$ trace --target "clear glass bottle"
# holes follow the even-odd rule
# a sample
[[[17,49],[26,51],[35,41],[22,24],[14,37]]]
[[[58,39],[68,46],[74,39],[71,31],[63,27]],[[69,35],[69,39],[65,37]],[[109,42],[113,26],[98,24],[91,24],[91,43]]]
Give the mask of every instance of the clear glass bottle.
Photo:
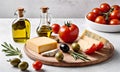
[[[24,17],[24,11],[25,13],[24,8],[18,8],[15,14],[19,17],[15,19],[12,23],[12,32],[13,40],[16,42],[22,42],[22,43],[26,42],[26,40],[30,38],[30,25],[31,27],[29,20]]]
[[[40,19],[40,23],[36,30],[37,33],[39,37],[45,36],[46,37],[50,37],[52,32],[50,25],[50,22],[51,18],[49,14],[48,13],[48,9],[50,8],[46,7],[41,7]]]

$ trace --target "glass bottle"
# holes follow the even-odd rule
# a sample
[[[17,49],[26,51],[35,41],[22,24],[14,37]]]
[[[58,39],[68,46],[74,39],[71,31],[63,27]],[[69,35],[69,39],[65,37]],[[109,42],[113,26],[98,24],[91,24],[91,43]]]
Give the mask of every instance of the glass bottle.
[[[26,40],[30,38],[30,24],[29,20],[24,17],[24,11],[25,13],[24,8],[18,8],[15,14],[19,17],[15,19],[12,23],[12,32],[13,40],[16,42],[22,42],[22,43],[26,42]]]
[[[50,19],[51,19],[49,14],[48,13],[48,9],[50,8],[46,7],[41,7],[40,19],[40,23],[36,30],[37,33],[39,37],[45,36],[46,37],[50,37],[52,32],[50,25]]]

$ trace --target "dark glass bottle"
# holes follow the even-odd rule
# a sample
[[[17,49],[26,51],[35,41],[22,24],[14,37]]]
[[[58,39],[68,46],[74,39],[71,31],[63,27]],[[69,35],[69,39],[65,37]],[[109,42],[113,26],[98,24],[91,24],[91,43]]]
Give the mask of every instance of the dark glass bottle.
[[[22,42],[22,43],[26,42],[26,40],[30,38],[30,25],[31,27],[29,20],[28,19],[24,17],[24,8],[18,8],[16,13],[14,14],[16,14],[18,18],[15,19],[12,23],[12,32],[13,40],[16,42]]]
[[[48,13],[48,9],[50,8],[47,7],[43,7],[41,8],[40,19],[40,23],[36,30],[37,33],[39,37],[45,36],[46,37],[50,37],[52,32],[50,25],[50,17]]]

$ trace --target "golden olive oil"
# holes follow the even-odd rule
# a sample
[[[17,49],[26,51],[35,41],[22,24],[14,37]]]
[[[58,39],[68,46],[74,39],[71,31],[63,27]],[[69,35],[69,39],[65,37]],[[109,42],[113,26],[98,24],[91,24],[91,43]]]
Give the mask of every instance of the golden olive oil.
[[[51,27],[46,25],[42,25],[39,31],[38,29],[40,28],[37,28],[37,31],[38,36],[43,37],[41,36],[50,37],[52,32]]]
[[[13,40],[16,42],[26,42],[26,40],[30,38],[30,22],[26,19],[19,19],[19,20],[12,24],[12,30]]]

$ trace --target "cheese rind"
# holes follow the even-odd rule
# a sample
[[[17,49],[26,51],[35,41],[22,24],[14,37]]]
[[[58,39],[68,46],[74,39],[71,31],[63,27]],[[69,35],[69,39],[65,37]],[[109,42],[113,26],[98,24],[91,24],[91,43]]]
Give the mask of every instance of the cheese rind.
[[[57,41],[56,41],[53,39],[46,37],[36,37],[38,38],[34,38],[27,40],[26,44],[26,48],[28,48],[33,51],[39,53],[45,52],[51,50],[52,50],[57,48]]]

